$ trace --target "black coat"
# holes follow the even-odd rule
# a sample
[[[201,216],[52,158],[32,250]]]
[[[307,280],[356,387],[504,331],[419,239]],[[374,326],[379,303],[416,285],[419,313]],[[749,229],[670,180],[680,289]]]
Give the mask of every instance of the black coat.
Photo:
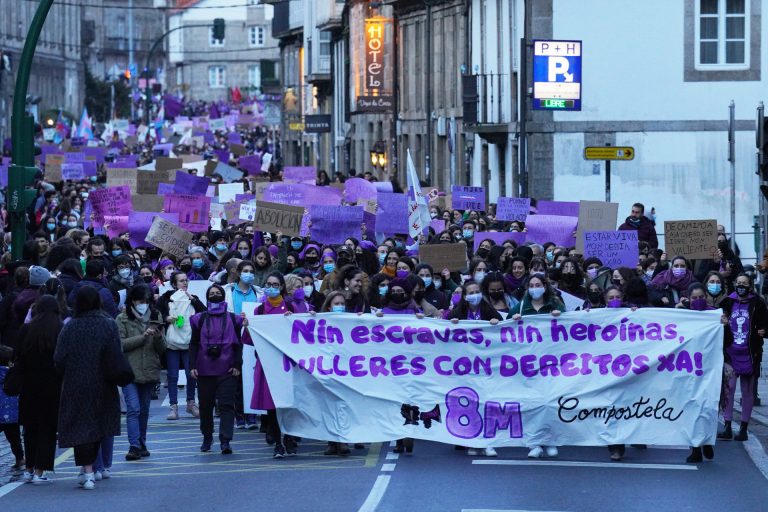
[[[59,410],[58,427],[60,447],[70,447],[99,441],[107,436],[119,436],[121,415],[118,388],[107,381],[108,370],[112,362],[123,357],[117,325],[113,319],[100,311],[86,313],[69,321],[60,332],[54,357],[55,366],[62,376],[61,399]]]
[[[20,365],[22,378],[22,392],[19,397],[19,405],[20,423],[25,426],[46,424],[56,429],[57,424],[61,383],[61,378],[54,366],[54,351],[39,351],[30,347],[31,341],[26,324],[22,329],[19,336],[20,342],[18,360]]]

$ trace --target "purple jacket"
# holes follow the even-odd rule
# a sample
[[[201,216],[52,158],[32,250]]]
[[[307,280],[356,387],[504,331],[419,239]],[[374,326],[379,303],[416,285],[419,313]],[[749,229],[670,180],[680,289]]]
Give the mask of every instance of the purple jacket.
[[[199,376],[226,376],[231,368],[241,369],[242,365],[242,342],[239,334],[243,325],[243,319],[235,314],[228,312],[221,314],[212,314],[207,311],[192,316],[190,322],[192,329],[189,358],[190,364],[190,370],[197,370]],[[219,355],[215,356],[217,350]]]

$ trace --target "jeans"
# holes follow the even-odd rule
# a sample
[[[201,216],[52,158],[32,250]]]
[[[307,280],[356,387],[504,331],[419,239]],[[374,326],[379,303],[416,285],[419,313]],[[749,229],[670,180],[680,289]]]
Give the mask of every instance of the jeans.
[[[130,446],[140,448],[146,445],[146,436],[152,392],[155,385],[154,383],[131,383],[123,388],[127,411],[126,420],[127,434]]]
[[[103,471],[106,469],[111,469],[113,460],[114,436],[105,436],[102,440],[99,446],[99,449],[96,460],[94,463],[94,471]]]
[[[187,381],[186,390],[186,396],[187,402],[191,402],[195,400],[196,380],[191,377],[189,373],[189,350],[174,350],[170,349],[166,351],[168,391],[170,405],[178,405],[178,377],[181,364],[183,363],[185,373]]]
[[[235,405],[235,399],[237,384],[241,379],[229,375],[224,376],[199,376],[198,381],[198,386],[200,417],[200,429],[205,439],[212,439],[214,427],[214,403],[218,403],[220,413],[219,428],[219,439],[223,442],[232,440],[234,431]]]

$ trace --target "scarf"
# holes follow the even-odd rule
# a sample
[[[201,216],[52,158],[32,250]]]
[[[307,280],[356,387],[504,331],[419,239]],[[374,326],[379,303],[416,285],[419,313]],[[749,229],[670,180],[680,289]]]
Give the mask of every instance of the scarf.
[[[504,274],[504,279],[505,283],[509,286],[510,290],[515,290],[521,286],[525,278],[516,278],[511,274]]]
[[[393,279],[396,277],[396,268],[394,268],[390,267],[386,265],[382,267],[381,272],[383,274]]]
[[[694,277],[691,271],[687,270],[683,276],[679,277],[675,277],[671,269],[663,271],[651,280],[651,286],[662,289],[666,286],[671,287],[682,293],[687,291],[689,285],[694,282]]]

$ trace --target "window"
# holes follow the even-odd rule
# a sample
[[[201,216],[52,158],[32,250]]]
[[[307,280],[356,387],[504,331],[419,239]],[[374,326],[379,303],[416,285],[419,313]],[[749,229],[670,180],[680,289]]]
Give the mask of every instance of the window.
[[[749,18],[749,0],[697,0],[696,27],[696,68],[704,70],[709,69],[745,69],[749,67],[749,30],[747,25]]]
[[[248,83],[249,87],[256,88],[261,88],[261,69],[260,65],[252,65],[248,67]]]
[[[209,46],[212,47],[221,47],[225,45],[226,39],[220,40],[214,38],[213,30],[212,26],[208,28],[209,40]]]
[[[262,26],[250,26],[249,29],[249,42],[250,46],[255,47],[260,47],[264,46],[265,42],[265,28]]]
[[[216,88],[222,88],[226,87],[226,67],[222,66],[212,66],[208,68],[209,82],[209,87]]]

